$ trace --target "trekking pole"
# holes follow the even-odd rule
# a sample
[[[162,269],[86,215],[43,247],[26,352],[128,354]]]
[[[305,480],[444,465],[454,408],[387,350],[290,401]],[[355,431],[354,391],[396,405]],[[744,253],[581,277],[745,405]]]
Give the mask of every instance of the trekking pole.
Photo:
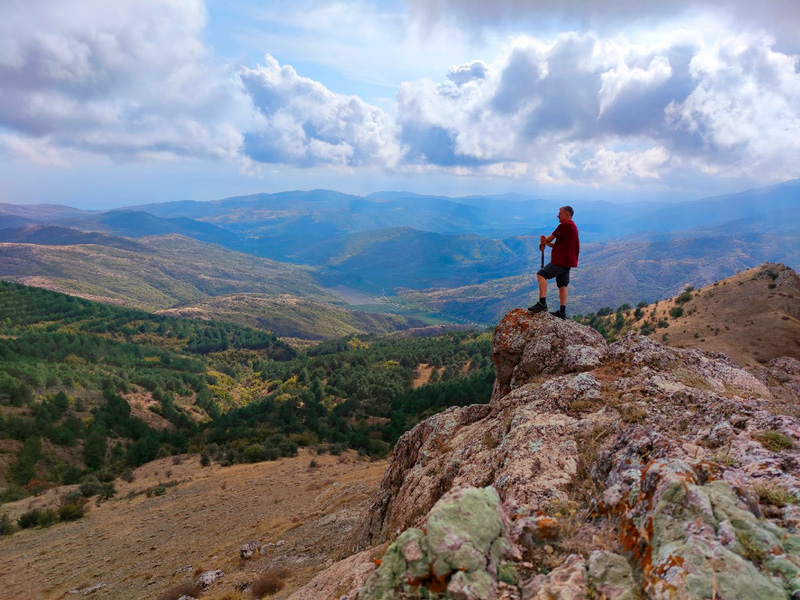
[[[541,268],[544,268],[544,248],[542,248],[541,253]]]

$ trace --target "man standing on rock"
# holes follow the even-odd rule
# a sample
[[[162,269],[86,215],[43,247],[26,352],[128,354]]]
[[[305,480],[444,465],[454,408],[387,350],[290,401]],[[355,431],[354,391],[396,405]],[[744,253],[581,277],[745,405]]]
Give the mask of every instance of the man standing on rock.
[[[559,209],[558,215],[559,225],[549,237],[541,236],[539,248],[542,252],[545,246],[552,247],[551,262],[538,271],[537,275],[539,288],[539,301],[528,309],[531,313],[547,312],[547,302],[546,297],[548,284],[547,280],[555,277],[559,293],[560,309],[549,313],[562,319],[566,319],[567,289],[569,282],[570,269],[577,266],[580,249],[578,230],[572,219],[574,212],[571,206],[564,206]]]

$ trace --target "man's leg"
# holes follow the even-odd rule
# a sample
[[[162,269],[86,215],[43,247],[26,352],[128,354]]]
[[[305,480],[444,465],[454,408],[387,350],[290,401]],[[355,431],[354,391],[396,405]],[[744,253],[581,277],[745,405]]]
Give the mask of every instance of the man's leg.
[[[556,277],[556,281],[558,288],[560,304],[559,310],[549,313],[555,316],[564,319],[566,318],[566,308],[568,295],[569,273],[570,269],[566,269]]]
[[[539,299],[546,299],[547,294],[548,284],[547,279],[538,273],[537,278],[538,278],[539,294]]]
[[[539,301],[527,309],[533,313],[543,312],[547,311],[547,304],[546,297],[548,285],[547,278],[554,276],[548,271],[553,269],[552,263],[547,265],[537,273],[539,292]]]

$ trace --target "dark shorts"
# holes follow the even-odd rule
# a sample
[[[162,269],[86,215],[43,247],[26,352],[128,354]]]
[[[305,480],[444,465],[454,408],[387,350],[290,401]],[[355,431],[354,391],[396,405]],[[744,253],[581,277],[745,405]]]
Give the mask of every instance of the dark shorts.
[[[540,275],[546,279],[556,278],[557,287],[566,287],[569,283],[570,268],[561,267],[550,262],[538,271],[537,275]]]

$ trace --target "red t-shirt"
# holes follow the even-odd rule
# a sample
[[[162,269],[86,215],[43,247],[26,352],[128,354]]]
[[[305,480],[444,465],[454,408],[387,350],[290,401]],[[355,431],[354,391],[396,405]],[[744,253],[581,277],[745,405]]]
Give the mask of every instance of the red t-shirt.
[[[578,258],[580,250],[579,236],[577,227],[572,220],[568,220],[561,223],[552,234],[556,239],[551,255],[551,262],[558,266],[567,268],[576,267],[578,263]]]

